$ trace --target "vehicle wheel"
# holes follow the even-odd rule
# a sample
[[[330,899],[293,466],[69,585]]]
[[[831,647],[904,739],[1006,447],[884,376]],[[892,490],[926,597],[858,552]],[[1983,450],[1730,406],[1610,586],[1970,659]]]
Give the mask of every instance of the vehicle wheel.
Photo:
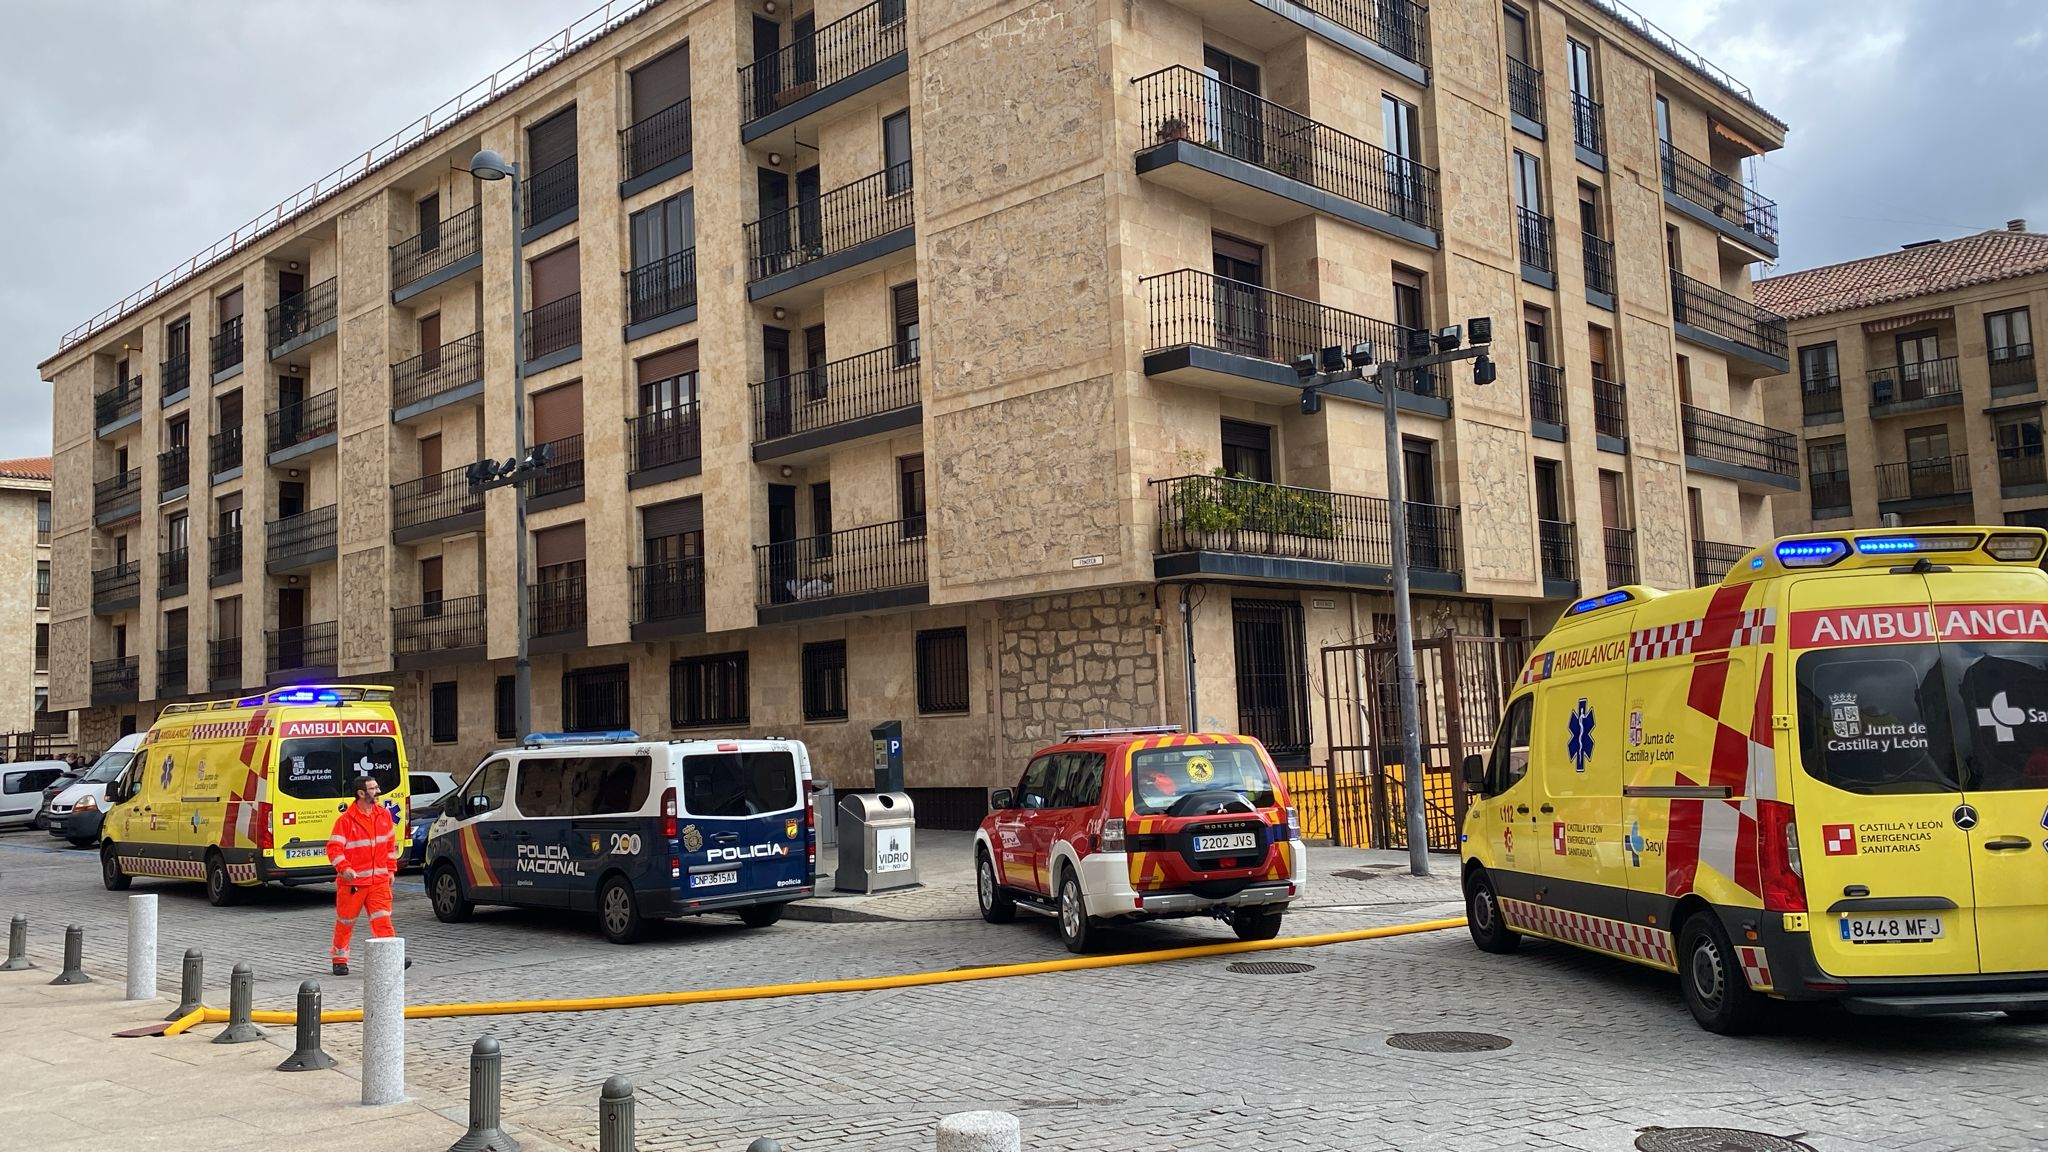
[[[999,883],[993,863],[988,851],[977,851],[977,891],[980,914],[987,923],[1010,923],[1016,915],[1015,898]]]
[[[600,894],[599,907],[600,926],[606,938],[614,944],[628,944],[636,942],[643,936],[645,927],[631,884],[622,877],[614,876],[605,882]]]
[[[459,923],[469,921],[474,910],[474,904],[464,893],[459,875],[453,866],[443,864],[434,871],[430,886],[433,910],[437,919],[445,923]]]
[[[1732,945],[1719,921],[1710,911],[1694,914],[1681,928],[1679,966],[1686,1002],[1697,1022],[1706,1030],[1725,1035],[1740,1035],[1753,1031],[1761,1020],[1766,998],[1751,990],[1743,976]]]
[[[2048,1024],[2048,1010],[2035,1009],[2029,1010],[2008,1011],[2004,1013],[2006,1020],[2011,1023],[2022,1025],[2035,1025]]]
[[[1232,913],[1231,926],[1240,941],[1259,941],[1272,940],[1278,935],[1283,922],[1283,913],[1243,908]]]
[[[115,845],[108,843],[102,847],[101,858],[103,886],[110,891],[123,891],[130,888],[133,879],[122,870]]]
[[[1071,953],[1082,954],[1092,950],[1098,932],[1088,916],[1079,882],[1073,871],[1069,869],[1063,872],[1058,895],[1058,921],[1062,942]]]
[[[1466,885],[1467,922],[1469,931],[1476,946],[1485,952],[1497,954],[1511,953],[1519,947],[1523,938],[1508,927],[1489,876],[1483,870],[1475,872]]]
[[[745,907],[740,911],[739,918],[747,928],[761,928],[770,926],[780,921],[784,915],[786,904],[782,902]]]
[[[224,859],[219,852],[209,852],[205,859],[205,886],[209,903],[218,908],[240,903],[242,896],[240,889],[231,881],[226,873]]]

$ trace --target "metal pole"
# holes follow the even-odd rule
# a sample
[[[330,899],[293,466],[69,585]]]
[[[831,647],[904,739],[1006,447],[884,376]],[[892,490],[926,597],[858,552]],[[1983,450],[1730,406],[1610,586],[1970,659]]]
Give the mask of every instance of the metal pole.
[[[1416,695],[1406,513],[1397,414],[1396,393],[1401,371],[1396,365],[1385,365],[1376,379],[1381,392],[1390,508],[1396,660],[1404,768],[1407,832],[1411,874],[1422,877],[1429,874],[1427,828],[1424,801],[1424,775],[1419,735],[1419,709]]]
[[[515,588],[517,639],[515,674],[515,726],[517,739],[522,743],[531,733],[531,669],[529,649],[529,597],[526,517],[527,513],[527,486],[525,476],[514,484]],[[515,461],[523,461],[525,454],[525,322],[523,304],[523,257],[520,165],[510,162],[512,280],[513,432]]]
[[[253,1002],[253,967],[245,961],[234,965],[231,971],[230,1017],[227,1028],[214,1037],[212,1044],[228,1044],[254,1042],[264,1038],[266,1031],[252,1022]]]
[[[281,1072],[302,1072],[334,1067],[335,1061],[322,1049],[322,993],[318,981],[310,980],[301,983],[297,996],[295,1018],[295,1050],[276,1069]]]
[[[29,922],[26,916],[16,914],[10,920],[8,954],[4,963],[0,963],[0,971],[16,971],[33,969],[36,965],[27,957],[27,945]]]
[[[635,1124],[636,1108],[633,1083],[625,1077],[614,1076],[607,1079],[602,1087],[600,1099],[600,1127],[599,1140],[600,1152],[635,1152],[636,1141]]]
[[[59,975],[51,981],[51,985],[66,986],[91,982],[92,978],[82,970],[82,951],[84,931],[81,926],[74,924],[66,928],[63,958],[63,967]]]
[[[450,1147],[450,1152],[517,1152],[520,1144],[501,1129],[502,1050],[500,1042],[486,1035],[473,1043],[470,1070],[468,1130]]]

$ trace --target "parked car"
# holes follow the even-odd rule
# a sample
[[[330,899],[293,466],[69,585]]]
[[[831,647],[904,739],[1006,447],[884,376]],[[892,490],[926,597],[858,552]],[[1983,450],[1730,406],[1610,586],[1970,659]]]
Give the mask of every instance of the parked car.
[[[428,833],[441,812],[441,806],[459,787],[452,774],[432,771],[414,771],[408,776],[411,793],[408,809],[409,845],[400,870],[424,868]]]
[[[64,761],[27,761],[0,765],[0,828],[31,826],[39,816],[44,802],[43,791],[70,769]]]
[[[42,790],[37,810],[31,822],[32,827],[42,829],[49,828],[50,806],[56,797],[84,774],[86,766],[60,761],[66,765],[60,775]]]
[[[95,844],[103,827],[106,786],[119,778],[141,746],[142,734],[136,733],[122,738],[85,771],[84,775],[63,788],[46,806],[48,829],[53,836],[63,837],[75,845]]]

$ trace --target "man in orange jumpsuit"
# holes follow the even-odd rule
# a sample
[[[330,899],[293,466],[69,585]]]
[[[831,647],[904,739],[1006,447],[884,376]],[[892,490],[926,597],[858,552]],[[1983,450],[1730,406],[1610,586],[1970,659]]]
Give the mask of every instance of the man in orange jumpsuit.
[[[387,809],[376,801],[381,788],[373,776],[363,775],[354,780],[355,801],[336,818],[326,850],[337,876],[336,918],[331,955],[334,975],[349,975],[350,944],[356,917],[367,908],[371,931],[376,938],[395,936],[391,922],[392,884],[399,850],[394,821]]]

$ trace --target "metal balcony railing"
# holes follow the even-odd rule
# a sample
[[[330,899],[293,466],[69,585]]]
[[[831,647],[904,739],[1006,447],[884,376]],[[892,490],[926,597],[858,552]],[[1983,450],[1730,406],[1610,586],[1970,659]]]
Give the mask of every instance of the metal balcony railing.
[[[581,327],[580,292],[526,311],[527,360],[534,360],[579,345],[582,337]]]
[[[329,505],[268,522],[267,563],[274,566],[293,565],[303,562],[320,551],[334,548],[336,543],[336,506]]]
[[[1626,439],[1628,435],[1626,389],[1622,384],[1595,376],[1593,380],[1593,394],[1596,434],[1619,439]]]
[[[828,191],[745,225],[749,256],[749,282],[753,283],[911,226],[914,221],[912,166],[907,162]]]
[[[1543,123],[1543,71],[1510,56],[1506,61],[1509,103],[1513,114],[1538,124]]]
[[[142,379],[137,376],[120,380],[112,387],[94,396],[95,426],[103,426],[140,411]]]
[[[335,668],[337,661],[337,624],[334,620],[266,631],[267,652],[266,673],[273,676],[309,670]]]
[[[484,492],[472,492],[465,474],[466,465],[392,486],[394,530],[402,530],[469,513],[481,512],[485,505]]]
[[[1407,0],[1289,0],[1294,4],[1369,39],[1398,56],[1419,64],[1428,64],[1427,8]]]
[[[920,404],[919,360],[901,361],[907,350],[892,345],[750,385],[755,444],[787,436],[827,428]]]
[[[584,483],[584,437],[581,433],[535,446],[547,450],[548,462],[544,469],[532,479],[529,496],[540,496],[581,488]]]
[[[127,510],[139,511],[142,476],[141,469],[137,467],[96,482],[94,488],[94,500],[95,516],[110,516]]]
[[[1733,565],[1749,550],[1740,544],[1706,541],[1695,541],[1693,545],[1693,559],[1695,586],[1705,586],[1719,583]]]
[[[690,153],[692,148],[691,100],[687,98],[649,115],[620,131],[620,163],[624,179],[630,180]]]
[[[1948,456],[1923,458],[1879,465],[1876,469],[1880,502],[1926,499],[1945,499],[1959,496],[1967,498],[1971,492],[1968,453],[1958,453]]]
[[[1989,355],[1989,374],[1992,387],[2022,389],[2035,387],[2037,381],[2032,344],[2024,344],[1991,349]]]
[[[1538,520],[1538,541],[1542,577],[1548,580],[1572,581],[1577,579],[1576,564],[1577,557],[1574,541],[1574,527],[1570,522],[1550,520]]]
[[[1847,514],[1852,507],[1852,500],[1849,475],[1845,469],[1809,473],[1810,512],[1813,519],[1822,519]]]
[[[1519,254],[1521,264],[1546,272],[1555,272],[1554,247],[1554,223],[1551,217],[1519,206],[1516,210]]]
[[[107,601],[139,596],[140,584],[140,560],[129,560],[92,571],[93,599],[95,604]]]
[[[1573,93],[1571,97],[1573,114],[1574,140],[1576,147],[1597,155],[1604,155],[1604,111],[1602,105],[1579,93]]]
[[[1808,418],[1840,417],[1843,411],[1840,375],[1830,374],[1817,376],[1804,376],[1801,381],[1803,415]]]
[[[524,199],[523,226],[529,227],[578,207],[579,199],[577,157],[573,154],[531,174],[523,185]]]
[[[484,596],[472,596],[434,600],[416,605],[393,607],[394,651],[402,656],[483,646],[486,641],[486,617]]]
[[[1281,363],[1334,346],[1347,348],[1368,340],[1382,349],[1400,349],[1406,331],[1394,324],[1199,270],[1184,269],[1144,278],[1149,307],[1148,352],[1191,345]],[[1397,387],[1422,397],[1443,395],[1439,376],[1434,373],[1404,376]]]
[[[701,459],[701,418],[697,406],[649,412],[628,420],[628,442],[631,455],[630,470],[637,473],[674,466]]]
[[[1774,244],[1778,238],[1777,204],[1746,186],[1736,177],[1722,172],[1666,142],[1660,142],[1663,184],[1665,188],[1715,216]]]
[[[630,569],[633,596],[631,622],[635,624],[701,618],[705,612],[705,578],[704,563],[701,556],[635,566]]]
[[[159,595],[169,594],[168,590],[187,586],[189,579],[190,556],[189,548],[177,548],[159,552]]]
[[[480,333],[471,333],[391,366],[393,408],[404,408],[483,380],[483,353]]]
[[[1180,65],[1133,79],[1139,97],[1141,150],[1175,141],[1187,141],[1431,230],[1439,229],[1438,172],[1413,160],[1400,157],[1265,99]]]
[[[530,586],[529,634],[536,637],[563,634],[585,627],[587,621],[587,605],[585,576],[577,575],[536,583]]]
[[[240,527],[218,531],[209,541],[209,577],[218,578],[240,573],[242,568],[243,550],[243,533]]]
[[[738,69],[741,127],[906,50],[905,0],[878,0]]]
[[[116,703],[136,700],[139,687],[139,656],[127,656],[110,659],[93,661],[91,665],[91,696],[95,703]]]
[[[157,689],[159,695],[183,695],[188,688],[189,649],[185,644],[162,648],[158,654]]]
[[[1939,401],[1945,398],[1960,400],[1961,388],[1959,361],[1954,357],[1905,363],[1869,370],[1868,377],[1870,382],[1872,407],[1928,401]]]
[[[1750,302],[1674,271],[1672,275],[1674,319],[1756,351],[1781,359],[1787,356],[1786,319]]]
[[[1584,267],[1588,290],[1612,296],[1616,293],[1616,283],[1614,245],[1611,241],[1590,233],[1582,233],[1582,244],[1584,255]]]
[[[208,674],[210,683],[224,685],[239,685],[242,675],[242,639],[240,635],[213,638],[208,641]]]
[[[213,476],[241,466],[243,459],[243,430],[237,425],[211,434],[208,441],[209,463],[209,475]]]
[[[159,494],[190,485],[190,444],[178,444],[158,453],[159,479]]]
[[[2012,488],[2048,483],[2048,468],[2044,468],[2044,464],[2048,464],[2048,457],[2043,456],[2041,446],[2035,445],[2030,447],[2014,448],[1999,448],[1998,454],[2001,487]]]
[[[165,397],[174,396],[189,389],[189,380],[190,358],[189,353],[182,353],[162,361],[160,365],[160,379],[161,395]]]
[[[267,439],[270,451],[275,452],[307,442],[336,431],[337,391],[330,389],[266,414]]]
[[[274,352],[291,341],[335,322],[337,318],[337,281],[330,277],[294,296],[286,298],[266,311],[268,339],[267,347]]]
[[[1790,479],[1798,476],[1797,438],[1791,433],[1778,432],[1770,427],[1689,405],[1681,405],[1684,450],[1687,455],[1739,466]]]
[[[1568,428],[1567,409],[1564,391],[1564,368],[1530,360],[1527,365],[1531,417],[1534,421]]]
[[[481,251],[480,204],[439,221],[417,234],[390,247],[390,269],[393,289],[401,289],[470,257],[478,255]]]
[[[1606,577],[1610,588],[1636,583],[1637,576],[1635,529],[1603,527]]]
[[[694,247],[634,268],[624,274],[629,322],[636,324],[695,305],[697,301],[696,252]]]
[[[914,518],[841,530],[832,533],[755,546],[757,605],[761,607],[921,586],[927,584],[925,517]]]
[[[218,374],[232,367],[242,364],[244,359],[243,317],[235,317],[224,322],[215,335],[210,338],[210,360],[212,372]]]
[[[1208,551],[1386,567],[1393,565],[1391,503],[1383,498],[1285,486],[1216,475],[1192,475],[1152,481],[1157,500],[1160,554]],[[1458,508],[1411,501],[1407,503],[1409,563],[1415,568],[1447,572],[1461,571]]]

